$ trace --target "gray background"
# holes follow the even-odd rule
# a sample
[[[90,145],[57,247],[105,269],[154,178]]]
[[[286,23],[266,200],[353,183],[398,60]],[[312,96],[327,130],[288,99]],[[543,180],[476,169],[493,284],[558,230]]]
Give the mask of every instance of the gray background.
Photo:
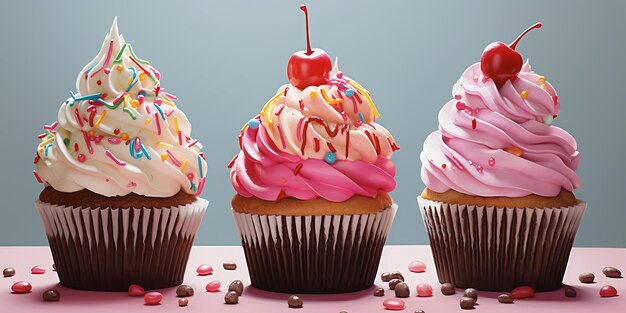
[[[425,136],[437,128],[437,112],[451,97],[451,86],[469,65],[478,61],[485,46],[493,41],[511,42],[523,29],[537,21],[544,22],[544,28],[529,34],[518,47],[537,72],[545,75],[558,91],[562,104],[561,113],[555,124],[569,131],[578,141],[582,158],[579,170],[583,185],[575,194],[590,203],[575,244],[579,246],[626,247],[626,210],[623,206],[626,166],[624,80],[626,73],[626,3],[617,1],[587,2],[564,0],[560,1],[411,1],[310,1],[313,46],[324,48],[332,57],[339,56],[342,70],[370,90],[383,117],[378,121],[390,130],[402,148],[393,157],[398,169],[398,187],[392,195],[400,208],[388,242],[392,244],[426,244],[427,240],[415,199],[424,187],[419,177],[419,156]],[[238,239],[229,209],[229,201],[234,192],[229,182],[227,164],[238,150],[237,135],[242,124],[260,111],[262,106],[286,80],[286,63],[291,53],[305,48],[303,16],[296,1],[178,1],[174,2],[148,1],[4,1],[0,6],[0,99],[3,111],[0,115],[0,245],[46,245],[44,233],[33,203],[42,187],[32,178],[33,158],[41,125],[54,121],[60,104],[75,87],[76,74],[97,53],[114,17],[118,16],[120,29],[140,57],[151,61],[163,74],[162,84],[180,98],[179,105],[186,112],[194,127],[193,134],[204,143],[209,166],[208,180],[203,196],[212,201],[195,243],[203,245],[238,244]]]

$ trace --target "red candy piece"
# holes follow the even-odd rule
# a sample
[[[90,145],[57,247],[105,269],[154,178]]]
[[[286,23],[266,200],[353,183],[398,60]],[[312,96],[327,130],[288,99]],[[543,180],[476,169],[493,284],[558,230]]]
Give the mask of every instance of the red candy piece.
[[[515,79],[521,70],[523,62],[522,56],[515,50],[516,46],[522,37],[527,34],[530,30],[537,28],[541,28],[542,24],[541,23],[537,23],[527,29],[512,43],[509,46],[502,42],[496,42],[492,43],[485,48],[481,57],[481,69],[484,76],[492,79],[497,87],[500,88],[506,81]]]
[[[304,89],[309,86],[318,86],[326,84],[328,82],[332,68],[332,64],[329,56],[323,49],[311,49],[309,34],[308,17],[308,11],[306,5],[301,5],[300,8],[305,14],[306,26],[307,50],[299,51],[293,54],[288,61],[287,72],[288,78],[292,85],[300,89]]]
[[[144,296],[145,294],[145,289],[140,286],[136,284],[131,284],[129,287],[128,291],[128,295],[131,296]]]
[[[433,290],[432,286],[427,283],[424,283],[417,285],[417,289],[416,287],[418,297],[431,297],[433,294]]]
[[[204,276],[211,275],[213,272],[213,267],[207,264],[201,264],[196,270],[197,274],[200,276]]]
[[[535,291],[532,287],[528,286],[522,286],[514,288],[511,292],[511,296],[515,299],[517,299],[530,298],[535,296]]]
[[[417,273],[420,273],[425,272],[426,268],[426,265],[421,261],[418,260],[411,262],[408,267],[409,271]]]
[[[18,294],[22,294],[31,292],[32,288],[32,285],[29,283],[25,281],[18,281],[11,286],[11,289],[12,293]]]
[[[613,297],[617,296],[617,289],[614,287],[609,285],[605,285],[600,289],[599,293],[601,297]]]
[[[38,265],[31,268],[31,274],[36,274],[36,275],[40,274],[44,274],[46,270],[43,266]]]
[[[149,292],[145,294],[144,299],[145,304],[150,305],[156,305],[160,304],[161,300],[162,300],[163,296],[161,293],[157,292]]]
[[[205,288],[207,292],[219,292],[220,290],[221,285],[220,281],[215,280],[208,283]]]
[[[401,310],[405,309],[405,303],[403,300],[395,299],[388,299],[383,302],[383,304],[384,308],[388,310]]]

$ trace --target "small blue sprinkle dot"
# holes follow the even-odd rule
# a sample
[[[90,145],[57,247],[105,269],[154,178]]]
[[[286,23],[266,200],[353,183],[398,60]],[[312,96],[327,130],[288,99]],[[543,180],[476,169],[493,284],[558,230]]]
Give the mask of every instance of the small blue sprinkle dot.
[[[346,96],[351,97],[353,96],[355,91],[353,90],[355,89],[347,89],[345,92]]]
[[[139,91],[138,95],[143,95],[145,98],[146,92],[144,90],[140,90],[142,91]]]
[[[259,127],[260,123],[260,121],[256,119],[251,119],[248,123],[249,128],[253,129],[257,129]]]
[[[327,162],[329,164],[333,164],[337,159],[335,153],[331,152],[327,152],[324,157],[325,162]]]

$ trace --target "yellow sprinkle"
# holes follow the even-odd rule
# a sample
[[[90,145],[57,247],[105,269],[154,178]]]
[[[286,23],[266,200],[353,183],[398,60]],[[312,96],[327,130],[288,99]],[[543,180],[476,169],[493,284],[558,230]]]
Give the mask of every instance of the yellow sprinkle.
[[[162,97],[162,102],[169,106],[175,107],[177,106],[166,97]]]
[[[157,141],[157,145],[164,148],[169,149],[173,148],[173,145],[163,142],[159,141],[158,143]]]
[[[123,89],[127,89],[129,88],[131,83],[132,83],[133,78],[134,77],[130,76],[127,83],[126,87]]]
[[[121,71],[125,68],[121,65],[117,65],[116,69],[119,71]]]
[[[242,133],[247,129],[248,125],[248,123],[245,123],[242,127],[240,131]]]
[[[128,106],[131,100],[130,96],[129,95],[125,95],[124,98],[124,105],[127,106]]]
[[[528,98],[528,92],[526,91],[522,91],[520,94],[521,98],[524,99]]]
[[[137,100],[132,100],[131,105],[133,108],[137,108],[139,104],[139,101]]]
[[[168,159],[168,155],[164,153],[165,154],[161,154],[161,159],[162,161],[166,161]]]
[[[42,154],[44,153],[44,149],[40,149],[39,151],[41,155]]]
[[[174,116],[173,122],[174,120],[175,131],[177,135],[179,131],[179,125],[177,116]]]
[[[39,144],[41,145],[38,146],[42,147],[51,142],[55,140],[55,137],[52,137],[46,140]]]
[[[97,126],[99,126],[102,121],[106,115],[107,113],[107,112],[105,109],[101,114],[97,121],[96,121],[94,125]]]
[[[148,125],[150,123],[150,119],[146,119],[144,123],[146,125]]]
[[[143,81],[145,79],[146,75],[143,73],[139,75],[140,82],[141,81]]]
[[[380,113],[379,113],[370,96],[368,91],[364,89],[361,85],[354,81],[350,81],[349,84],[355,88],[359,93],[365,97],[372,111],[376,117],[380,117]]]
[[[546,85],[542,83],[541,86],[542,89],[545,90],[546,90]]]
[[[315,91],[311,91],[309,95],[310,95],[311,98],[316,98],[317,94],[317,92]]]
[[[539,79],[539,81],[543,83],[543,82],[547,81],[546,80],[544,76],[540,76]]]
[[[94,136],[95,135],[95,131],[93,130],[89,130],[88,133],[89,136]]]
[[[523,151],[521,148],[514,146],[513,146],[503,149],[507,152],[519,157],[523,155]]]
[[[121,137],[122,140],[127,140],[129,137],[130,136],[126,133],[122,133],[120,137]]]
[[[343,100],[341,99],[333,99],[329,97],[328,96],[325,89],[324,88],[320,88],[321,93],[324,100],[330,104],[339,104],[343,102]]]
[[[275,103],[284,92],[285,91],[280,91],[282,92],[279,92],[266,103],[260,113],[261,116],[267,121],[267,125],[271,127],[272,123],[272,120],[271,116],[273,112],[273,108],[275,105]]]
[[[188,163],[188,159],[185,159],[185,160],[182,165],[180,169],[181,172],[185,172],[184,171]]]

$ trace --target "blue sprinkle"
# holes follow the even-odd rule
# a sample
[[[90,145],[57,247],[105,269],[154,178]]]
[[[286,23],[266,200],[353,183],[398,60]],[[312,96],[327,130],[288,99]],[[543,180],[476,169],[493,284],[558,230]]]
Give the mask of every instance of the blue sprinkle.
[[[355,90],[353,89],[347,89],[345,92],[346,96],[351,97],[354,95]]]
[[[331,152],[327,152],[324,157],[324,161],[328,163],[329,164],[333,164],[337,159],[335,153]]]
[[[163,121],[164,120],[166,119],[163,111],[158,105],[154,104],[154,106],[158,111]]]
[[[142,91],[139,91],[138,95],[143,95],[145,97],[146,96],[146,92],[144,90],[140,90]]]
[[[199,178],[205,177],[203,175],[203,170],[202,166],[201,157],[199,156],[197,156],[199,169],[199,175],[200,173]]]
[[[140,145],[142,153],[143,153],[148,160],[151,160],[151,156],[150,155],[143,144],[141,143]]]
[[[251,119],[248,123],[249,128],[253,129],[257,129],[259,127],[260,123],[260,121],[256,119]]]
[[[358,115],[362,123],[365,123],[365,121],[362,113],[360,112],[358,112]]]

